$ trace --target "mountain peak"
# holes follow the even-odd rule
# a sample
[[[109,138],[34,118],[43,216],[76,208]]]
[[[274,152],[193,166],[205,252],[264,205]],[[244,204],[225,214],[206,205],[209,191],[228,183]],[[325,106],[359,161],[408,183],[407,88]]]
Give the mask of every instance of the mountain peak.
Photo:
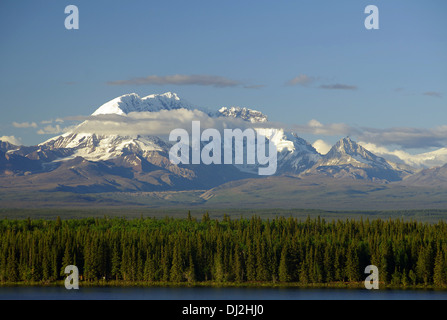
[[[223,107],[218,110],[218,116],[222,116],[236,118],[240,118],[246,121],[249,121],[253,123],[258,122],[267,122],[268,119],[266,115],[259,111],[243,107],[237,107],[233,106],[228,108],[227,107]]]
[[[334,149],[339,152],[354,155],[352,154],[364,153],[364,151],[368,151],[365,149],[360,145],[354,141],[348,136],[339,140],[333,147],[330,152]]]
[[[126,114],[130,112],[137,107],[137,105],[141,102],[141,98],[135,93],[129,93],[131,94],[126,94],[113,99],[100,106],[92,115],[111,114],[116,114],[121,115]]]
[[[338,178],[343,178],[364,179],[374,181],[394,181],[401,180],[402,176],[407,174],[399,168],[395,168],[383,158],[375,155],[348,137],[345,137],[337,142],[326,155],[325,155],[310,169],[309,173],[316,173]]]
[[[352,141],[350,137],[346,137],[339,140],[330,150],[323,158],[330,159],[335,158],[339,159],[342,157],[352,157],[357,159],[361,158],[370,160],[374,159],[379,158],[353,140]]]
[[[337,142],[325,156],[323,156],[322,163],[319,165],[351,165],[355,167],[378,167],[390,169],[391,167],[385,159],[375,155],[348,137],[345,137]]]
[[[125,115],[131,112],[156,112],[162,110],[185,109],[191,110],[196,108],[188,102],[180,98],[176,93],[167,92],[162,94],[152,94],[142,98],[137,93],[126,94],[109,101],[98,108],[92,115],[111,114]]]

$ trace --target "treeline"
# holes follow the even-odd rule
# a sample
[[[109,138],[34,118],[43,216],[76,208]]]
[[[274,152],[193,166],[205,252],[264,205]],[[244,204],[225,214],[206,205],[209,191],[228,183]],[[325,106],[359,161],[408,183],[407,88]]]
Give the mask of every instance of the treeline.
[[[329,222],[319,218],[302,221],[292,218],[279,217],[265,221],[256,216],[232,220],[227,216],[220,220],[213,220],[206,213],[199,221],[189,215],[186,219],[166,218],[162,219],[146,218],[128,220],[123,218],[93,218],[70,220],[0,220],[0,282],[38,281],[49,282],[66,278],[64,271],[66,265],[77,265],[82,281],[111,280],[121,280],[135,282],[199,282],[203,281],[224,282],[279,282],[322,283],[363,281],[366,277],[364,270],[367,265],[376,265],[380,271],[379,280],[383,283],[398,285],[415,285],[422,284],[442,287],[447,285],[447,223],[427,224],[397,220],[335,221]]]

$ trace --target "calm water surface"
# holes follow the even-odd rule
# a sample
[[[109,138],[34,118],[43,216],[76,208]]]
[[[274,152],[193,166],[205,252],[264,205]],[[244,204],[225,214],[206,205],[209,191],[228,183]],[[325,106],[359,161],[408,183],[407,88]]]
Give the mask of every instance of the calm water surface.
[[[176,288],[168,287],[81,287],[77,290],[68,290],[62,287],[0,287],[0,300],[447,300],[447,291],[425,290],[377,290],[355,289],[325,289],[279,288],[217,288],[203,287],[191,288],[185,287]]]

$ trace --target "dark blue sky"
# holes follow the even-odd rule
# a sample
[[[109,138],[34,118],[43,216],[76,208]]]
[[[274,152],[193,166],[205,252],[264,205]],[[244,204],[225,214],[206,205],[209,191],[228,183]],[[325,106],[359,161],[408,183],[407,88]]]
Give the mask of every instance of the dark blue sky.
[[[1,107],[0,136],[14,136],[26,145],[42,142],[67,126],[68,121],[56,123],[55,119],[90,114],[102,104],[122,94],[135,92],[142,96],[171,91],[194,104],[215,109],[225,106],[240,106],[254,108],[267,114],[270,120],[306,126],[313,119],[328,127],[322,136],[302,134],[311,141],[320,138],[330,143],[341,138],[339,130],[331,131],[331,124],[339,123],[358,128],[364,127],[385,130],[398,127],[432,132],[447,124],[447,2],[443,0],[417,1],[398,0],[254,1],[137,1],[71,1],[1,0],[0,5],[0,77]],[[70,4],[78,5],[80,15],[80,30],[66,30],[64,8]],[[380,30],[366,30],[364,9],[371,3],[379,8]],[[189,81],[177,81],[174,75],[180,75]],[[440,147],[429,143],[426,147]]]

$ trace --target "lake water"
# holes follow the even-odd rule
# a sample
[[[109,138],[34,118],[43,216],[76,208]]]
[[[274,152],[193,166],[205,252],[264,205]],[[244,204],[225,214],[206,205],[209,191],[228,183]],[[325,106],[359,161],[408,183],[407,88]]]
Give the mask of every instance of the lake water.
[[[348,289],[328,289],[278,288],[222,288],[200,287],[96,287],[81,287],[77,290],[68,290],[63,287],[19,287],[0,287],[0,300],[232,300],[236,301],[243,300],[447,300],[447,291],[427,290],[384,290]]]

